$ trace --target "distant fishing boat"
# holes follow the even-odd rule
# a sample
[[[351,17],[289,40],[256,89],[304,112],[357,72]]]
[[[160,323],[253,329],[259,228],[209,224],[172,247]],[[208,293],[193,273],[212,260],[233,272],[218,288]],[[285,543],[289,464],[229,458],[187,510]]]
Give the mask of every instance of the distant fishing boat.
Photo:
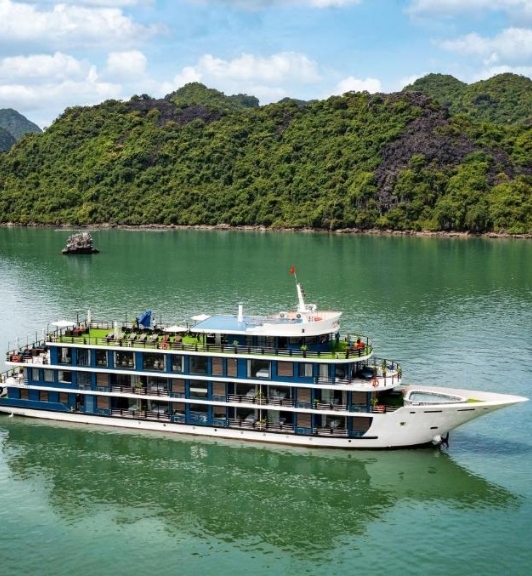
[[[63,254],[88,254],[99,253],[99,249],[96,248],[93,243],[93,239],[91,233],[87,232],[82,232],[80,233],[72,234],[68,239],[65,247],[62,251]]]

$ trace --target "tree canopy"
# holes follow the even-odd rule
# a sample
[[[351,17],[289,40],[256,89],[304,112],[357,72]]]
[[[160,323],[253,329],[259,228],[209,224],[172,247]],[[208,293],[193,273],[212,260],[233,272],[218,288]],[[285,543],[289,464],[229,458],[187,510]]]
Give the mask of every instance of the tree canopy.
[[[0,154],[0,221],[26,224],[213,225],[337,229],[371,229],[532,233],[532,130],[527,122],[531,108],[523,94],[520,117],[506,122],[502,113],[492,114],[501,121],[489,121],[463,109],[452,113],[452,102],[464,101],[462,83],[435,74],[437,82],[426,81],[424,90],[407,90],[389,95],[351,92],[324,100],[305,102],[290,99],[260,107],[255,97],[244,95],[228,96],[194,82],[160,100],[143,94],[125,102],[111,100],[92,107],[69,107],[43,134],[27,134],[8,152]],[[516,83],[525,86],[520,77],[503,75],[492,84]],[[473,112],[485,107],[485,101],[470,100]],[[506,102],[502,96],[491,104],[500,108]],[[434,86],[438,86],[443,96],[436,99]]]

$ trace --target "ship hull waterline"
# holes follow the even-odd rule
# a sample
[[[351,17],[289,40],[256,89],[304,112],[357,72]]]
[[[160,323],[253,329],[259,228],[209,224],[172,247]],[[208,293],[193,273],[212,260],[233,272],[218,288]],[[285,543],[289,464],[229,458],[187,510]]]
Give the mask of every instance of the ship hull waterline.
[[[14,406],[9,406],[7,398],[0,398],[0,413],[15,416],[97,426],[103,426],[169,433],[188,436],[216,438],[271,444],[279,444],[304,447],[329,448],[352,450],[367,449],[395,449],[438,444],[453,430],[475,419],[511,405],[527,401],[525,397],[492,393],[476,392],[477,401],[465,403],[406,405],[392,412],[371,414],[372,424],[369,430],[361,437],[339,437],[323,435],[298,435],[291,433],[270,432],[263,430],[183,424],[167,421],[141,419],[94,415],[76,411],[60,412]],[[471,394],[472,390],[451,389],[433,386],[411,387],[406,386],[404,391],[414,389],[422,392]]]

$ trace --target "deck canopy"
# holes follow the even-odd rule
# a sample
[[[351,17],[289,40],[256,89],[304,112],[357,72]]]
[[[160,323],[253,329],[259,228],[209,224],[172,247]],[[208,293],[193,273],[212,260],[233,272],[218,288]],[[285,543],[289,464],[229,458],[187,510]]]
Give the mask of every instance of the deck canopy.
[[[50,323],[52,324],[51,325],[61,329],[66,328],[75,327],[76,323],[71,321],[65,320],[59,320],[55,322]]]

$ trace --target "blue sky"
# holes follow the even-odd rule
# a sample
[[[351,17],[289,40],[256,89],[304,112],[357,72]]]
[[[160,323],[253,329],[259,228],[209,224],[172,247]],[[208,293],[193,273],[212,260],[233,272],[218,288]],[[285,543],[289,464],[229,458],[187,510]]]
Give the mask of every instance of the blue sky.
[[[429,73],[445,73],[469,83],[509,71],[532,77],[532,0],[78,0],[0,0],[0,108],[13,108],[44,128],[69,106],[95,104],[108,99],[127,99],[138,93],[160,98],[189,82],[197,81],[228,94],[245,93],[256,96],[263,105],[287,97],[302,99],[321,99],[351,90],[390,93]]]

